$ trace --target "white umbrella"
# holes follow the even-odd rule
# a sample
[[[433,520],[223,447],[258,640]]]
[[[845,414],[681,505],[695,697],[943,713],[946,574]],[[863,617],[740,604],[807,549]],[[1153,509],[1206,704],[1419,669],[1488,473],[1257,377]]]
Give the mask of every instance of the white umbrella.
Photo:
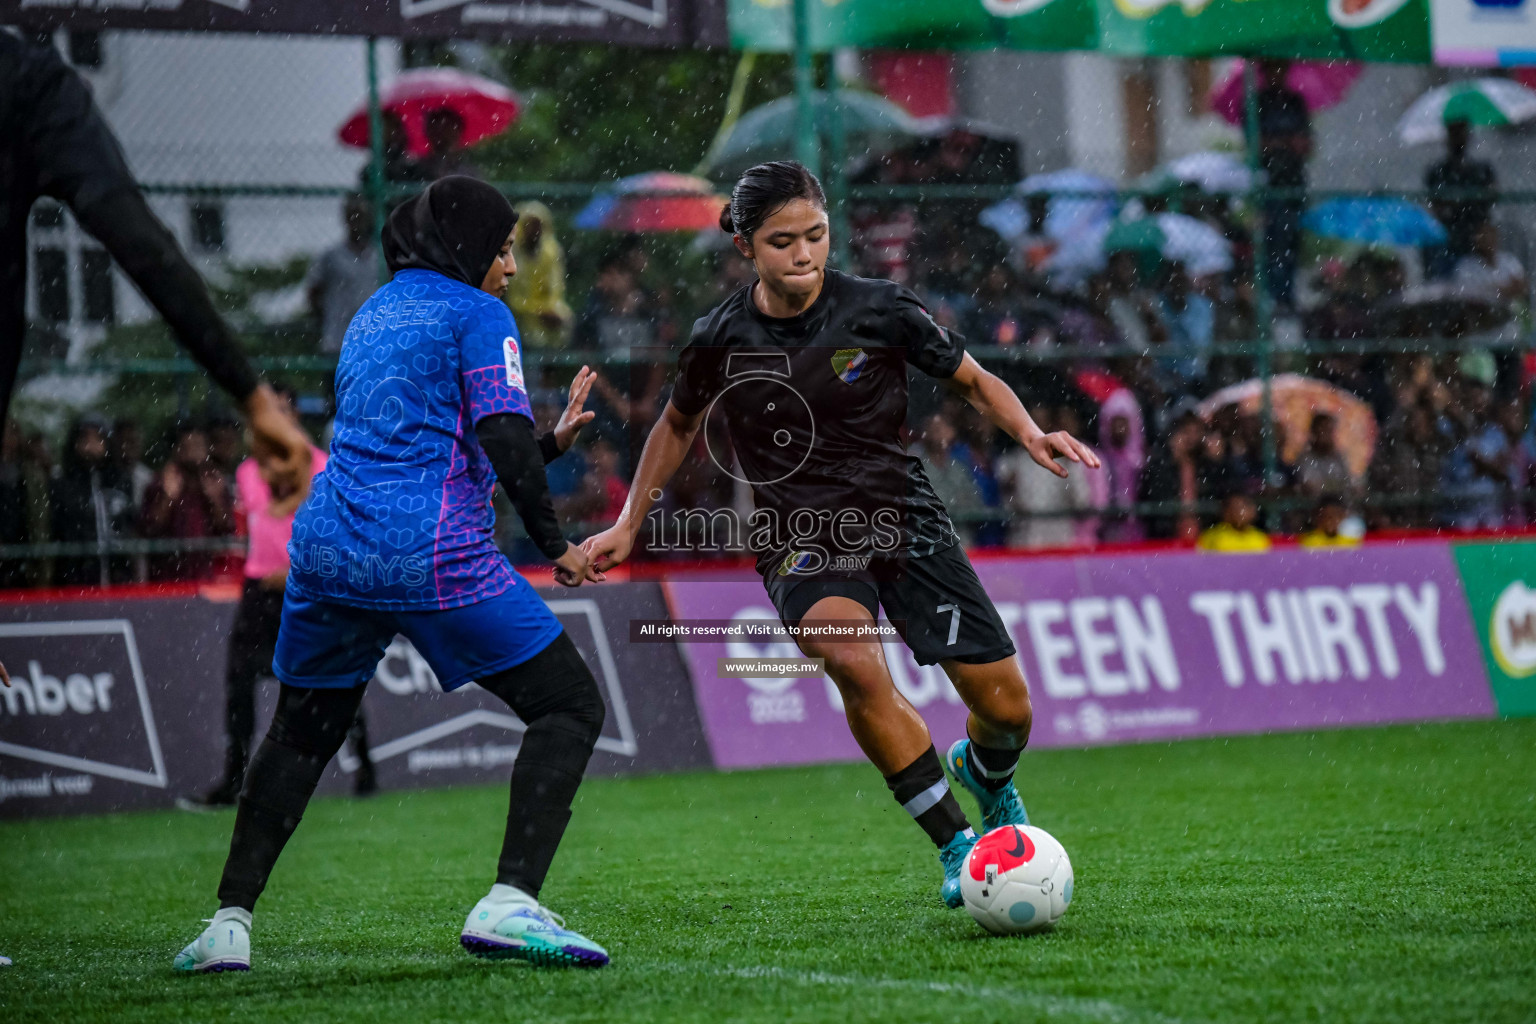
[[[1203,151],[1190,154],[1167,163],[1161,169],[1161,173],[1177,181],[1195,185],[1204,192],[1215,195],[1248,192],[1253,185],[1254,173],[1244,161],[1230,153],[1214,151]]]
[[[1513,81],[1500,78],[1478,78],[1431,89],[1414,102],[1398,122],[1397,130],[1404,144],[1413,145],[1441,142],[1446,138],[1445,124],[1455,121],[1465,121],[1474,125],[1513,125],[1536,119],[1536,92]]]
[[[1115,184],[1107,179],[1083,170],[1070,168],[1028,176],[1017,186],[1016,191],[1021,196],[1049,195],[1044,233],[1059,244],[1076,235],[1084,228],[1110,220],[1116,211]],[[1028,230],[1028,212],[1020,199],[1007,199],[986,208],[980,216],[979,221],[1012,243]]]
[[[1154,250],[1165,259],[1182,263],[1191,278],[1230,271],[1233,267],[1231,245],[1221,233],[1204,222],[1182,214],[1162,213],[1148,217],[1104,223],[1090,227],[1062,244],[1047,265],[1047,269],[1075,277],[1101,268],[1106,264],[1109,249]]]

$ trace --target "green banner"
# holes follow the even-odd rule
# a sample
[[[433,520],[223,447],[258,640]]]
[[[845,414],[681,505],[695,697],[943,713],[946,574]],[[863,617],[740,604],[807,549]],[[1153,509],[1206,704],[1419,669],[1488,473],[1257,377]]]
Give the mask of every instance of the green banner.
[[[1289,51],[1275,51],[1271,55],[1322,58],[1345,58],[1370,61],[1428,63],[1432,57],[1429,0],[1316,0],[1326,8],[1330,25],[1329,33],[1325,38],[1301,44]]]
[[[1097,0],[1100,51],[1127,56],[1205,56],[1279,50],[1327,37],[1330,29],[1324,0]]]
[[[1027,50],[1094,49],[1098,37],[1093,0],[850,0],[810,0],[810,47],[822,52],[839,47],[928,49],[1013,48]],[[728,13],[732,46],[744,49],[784,52],[792,48],[790,0],[729,0]]]
[[[1430,55],[1429,0],[1098,0],[1099,50],[1130,56],[1171,56],[1264,55],[1278,57],[1341,58],[1383,61],[1428,61]]]
[[[1452,545],[1467,596],[1474,627],[1482,647],[1497,706],[1502,715],[1536,716],[1536,542],[1508,542]]]
[[[1118,55],[1203,57],[1231,54],[1426,62],[1430,59],[1429,0],[948,0],[809,0],[811,48],[820,52],[840,47],[932,49],[1001,48],[1044,51],[1095,50]],[[788,52],[792,44],[790,0],[728,0],[731,43],[739,48]]]

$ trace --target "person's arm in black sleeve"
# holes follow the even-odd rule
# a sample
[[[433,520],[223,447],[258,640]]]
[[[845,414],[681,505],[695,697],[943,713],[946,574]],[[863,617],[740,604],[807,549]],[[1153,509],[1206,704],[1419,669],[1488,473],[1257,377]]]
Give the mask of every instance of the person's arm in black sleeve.
[[[904,343],[907,361],[928,375],[942,380],[953,377],[961,365],[965,354],[965,339],[955,332],[938,324],[915,294],[902,287],[897,293],[890,315],[895,335]]]
[[[36,169],[39,190],[71,207],[82,226],[97,238],[169,324],[177,340],[223,389],[244,404],[260,382],[234,336],[215,309],[206,287],[167,229],[150,210],[129,169],[118,142],[93,101],[88,86],[51,46],[25,45],[24,95],[18,98],[23,144]]]
[[[149,208],[142,195],[135,190],[116,192],[74,212],[82,225],[101,242],[150,303],[162,315],[179,343],[219,386],[244,404],[260,382],[235,336],[216,309],[201,277],[188,261],[169,232]]]
[[[538,446],[543,464],[548,465],[563,454],[554,431],[548,431],[538,437]]]
[[[533,424],[527,417],[514,413],[501,413],[484,417],[475,426],[476,434],[501,484],[535,546],[549,559],[556,560],[566,553],[568,542],[560,531],[548,489],[541,441],[535,439]]]
[[[255,438],[253,451],[274,476],[302,496],[308,492],[311,464],[311,442],[269,386],[261,384],[235,338],[214,307],[204,282],[144,200],[117,142],[80,75],[64,63],[53,46],[0,37],[0,64],[10,59],[21,70],[5,81],[17,83],[9,99],[15,114],[14,136],[0,139],[0,146],[15,150],[33,166],[38,191],[70,206],[82,226],[96,236],[167,322],[181,346],[243,407]]]

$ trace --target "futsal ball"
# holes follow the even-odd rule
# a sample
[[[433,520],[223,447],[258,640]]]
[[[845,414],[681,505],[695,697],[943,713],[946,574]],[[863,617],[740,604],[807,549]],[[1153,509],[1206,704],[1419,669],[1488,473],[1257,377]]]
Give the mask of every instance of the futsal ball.
[[[983,928],[996,935],[1037,932],[1050,928],[1065,912],[1073,896],[1073,871],[1066,851],[1054,837],[1039,827],[1007,825],[991,831],[977,841],[965,860],[959,876],[965,907]]]

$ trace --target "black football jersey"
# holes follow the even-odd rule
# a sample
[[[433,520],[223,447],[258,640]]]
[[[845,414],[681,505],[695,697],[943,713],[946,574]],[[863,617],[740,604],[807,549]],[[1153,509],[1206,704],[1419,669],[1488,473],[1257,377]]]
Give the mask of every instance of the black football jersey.
[[[908,363],[939,379],[954,375],[964,356],[963,340],[935,322],[914,294],[891,281],[866,279],[828,269],[822,291],[812,305],[794,318],[772,318],[758,310],[746,286],[696,323],[682,356],[671,401],[684,415],[700,414],[716,402],[723,412],[724,432],[714,414],[705,419],[705,440],[711,457],[727,472],[751,485],[757,509],[747,542],[758,557],[758,571],[805,572],[865,567],[869,555],[933,553],[957,542],[955,531],[919,460],[907,452],[900,439],[908,402]]]

